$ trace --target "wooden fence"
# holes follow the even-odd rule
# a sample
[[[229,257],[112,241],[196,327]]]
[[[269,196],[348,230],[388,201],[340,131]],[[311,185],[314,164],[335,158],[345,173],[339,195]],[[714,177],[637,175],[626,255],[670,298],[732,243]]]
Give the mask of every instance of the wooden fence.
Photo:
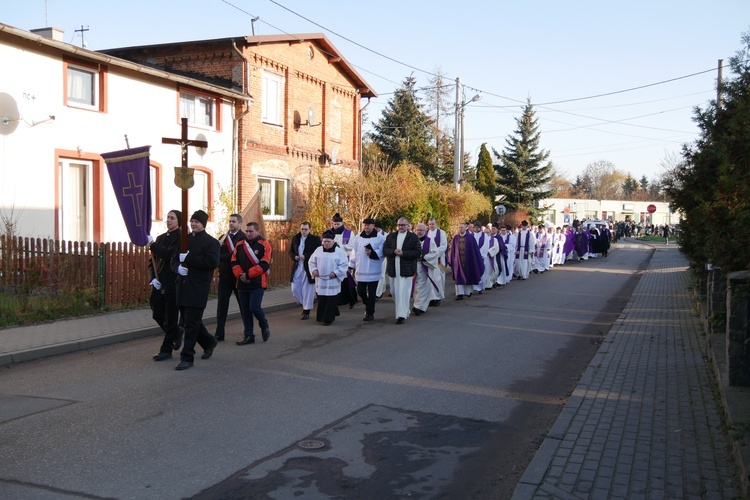
[[[100,307],[136,307],[147,303],[150,292],[147,267],[149,256],[148,249],[129,243],[107,243],[73,242],[17,237],[0,236],[0,290],[17,294],[30,294],[41,290],[52,293],[64,293],[74,290],[89,289],[94,297],[98,295]],[[291,259],[288,253],[289,240],[270,241],[273,254],[272,265],[269,281],[269,287],[285,286],[290,281]],[[218,278],[216,274],[212,284],[212,292],[216,293]]]

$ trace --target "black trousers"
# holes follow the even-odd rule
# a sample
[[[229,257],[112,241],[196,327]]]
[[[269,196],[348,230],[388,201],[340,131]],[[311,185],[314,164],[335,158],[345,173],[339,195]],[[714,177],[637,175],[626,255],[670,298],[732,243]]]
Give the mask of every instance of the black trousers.
[[[160,326],[165,334],[160,349],[160,353],[166,353],[171,354],[173,343],[176,340],[179,333],[179,326],[178,322],[179,314],[179,309],[176,303],[176,294],[162,294],[161,291],[153,290],[150,301],[154,319]]]
[[[368,282],[360,282],[357,283],[357,291],[365,306],[365,311],[367,315],[374,315],[376,296],[378,281]]]
[[[185,334],[183,346],[180,357],[181,361],[194,362],[195,348],[196,343],[200,345],[204,350],[212,347],[215,341],[213,336],[207,330],[203,323],[202,318],[205,308],[183,307],[181,310],[184,322]]]
[[[227,318],[230,299],[232,294],[234,294],[239,307],[239,298],[234,277],[228,278],[220,277],[218,285],[218,298],[215,336],[217,339],[221,339],[225,337],[225,325]]]
[[[318,295],[318,305],[316,317],[316,321],[321,322],[333,322],[338,314],[338,301],[337,296],[326,296]]]

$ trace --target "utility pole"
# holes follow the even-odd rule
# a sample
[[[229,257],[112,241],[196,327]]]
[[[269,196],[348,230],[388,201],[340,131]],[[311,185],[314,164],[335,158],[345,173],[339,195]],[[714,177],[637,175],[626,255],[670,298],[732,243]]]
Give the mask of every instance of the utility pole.
[[[718,62],[717,90],[717,110],[721,108],[723,103],[722,95],[723,75],[723,59],[719,59]]]
[[[460,191],[461,161],[461,149],[460,145],[462,122],[462,108],[461,95],[462,97],[460,78],[456,78],[455,118],[454,141],[454,187],[456,191]]]

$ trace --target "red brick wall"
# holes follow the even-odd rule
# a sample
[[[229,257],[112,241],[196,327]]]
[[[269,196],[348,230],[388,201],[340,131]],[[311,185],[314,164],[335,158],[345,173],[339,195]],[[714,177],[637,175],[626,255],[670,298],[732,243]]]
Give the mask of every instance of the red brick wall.
[[[279,42],[237,47],[247,59],[247,66],[229,40],[209,43],[190,43],[132,49],[118,52],[121,57],[191,76],[201,74],[216,80],[219,85],[230,85],[240,90],[249,82],[246,91],[253,99],[239,129],[237,146],[239,163],[238,209],[243,209],[257,190],[257,175],[289,179],[291,183],[292,198],[290,215],[294,220],[306,201],[302,197],[311,176],[315,174],[325,154],[330,155],[335,145],[340,167],[357,168],[360,143],[359,111],[360,103],[359,94],[344,74],[315,41]],[[262,71],[270,71],[284,78],[285,105],[282,126],[261,122]],[[306,125],[310,106],[313,110],[315,126]],[[235,116],[245,111],[241,106]],[[295,125],[295,111],[299,119]]]

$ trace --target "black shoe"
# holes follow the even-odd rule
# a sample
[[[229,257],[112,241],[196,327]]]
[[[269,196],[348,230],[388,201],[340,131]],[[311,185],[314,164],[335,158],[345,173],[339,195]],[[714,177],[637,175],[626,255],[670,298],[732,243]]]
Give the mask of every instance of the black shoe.
[[[459,301],[464,299],[464,296],[462,295],[457,295],[455,300]]]
[[[434,303],[433,307],[437,307],[440,306],[441,302],[441,300],[435,300]]]
[[[401,317],[400,317],[396,319],[396,324],[403,324],[405,322],[405,318]]]
[[[243,340],[239,341],[236,342],[236,345],[240,346],[244,345],[253,344],[255,343],[255,338],[253,337],[248,337],[250,336],[246,337]]]
[[[430,306],[428,307],[433,307],[435,306],[435,302],[437,301],[434,300],[430,300],[428,305]]]
[[[310,318],[309,313],[304,313],[306,314],[302,314],[301,319],[302,320],[308,320]]]
[[[268,325],[264,325],[266,326],[261,327],[262,338],[263,342],[267,342],[270,337],[270,330]]]
[[[223,336],[219,337],[215,337],[218,342],[222,342],[225,341],[225,337]]]
[[[367,314],[369,315],[365,315],[365,318],[364,316],[363,321],[373,321],[375,316]]]
[[[484,290],[481,290],[477,293],[480,295],[484,293]]]
[[[173,350],[178,350],[181,348],[184,335],[185,331],[184,327],[178,327],[178,334],[177,338],[173,341]]]
[[[350,309],[353,309],[356,303],[350,303],[349,306]]]
[[[193,363],[191,362],[185,361],[181,361],[177,366],[176,364],[175,370],[182,371],[180,370],[185,370],[193,367]]]
[[[171,353],[167,353],[159,352],[159,353],[153,356],[153,360],[156,361],[161,361],[173,358]]]
[[[324,326],[329,326],[333,323],[331,322],[324,322],[324,324],[323,322]]]
[[[218,344],[218,340],[214,338],[212,346],[209,348],[204,350],[204,352],[201,356],[201,359],[208,359],[212,356],[214,349]]]
[[[413,306],[412,311],[416,316],[418,316],[424,313],[425,311],[419,309]]]
[[[466,295],[467,298],[470,298],[472,295],[472,293],[468,293],[470,294]]]

